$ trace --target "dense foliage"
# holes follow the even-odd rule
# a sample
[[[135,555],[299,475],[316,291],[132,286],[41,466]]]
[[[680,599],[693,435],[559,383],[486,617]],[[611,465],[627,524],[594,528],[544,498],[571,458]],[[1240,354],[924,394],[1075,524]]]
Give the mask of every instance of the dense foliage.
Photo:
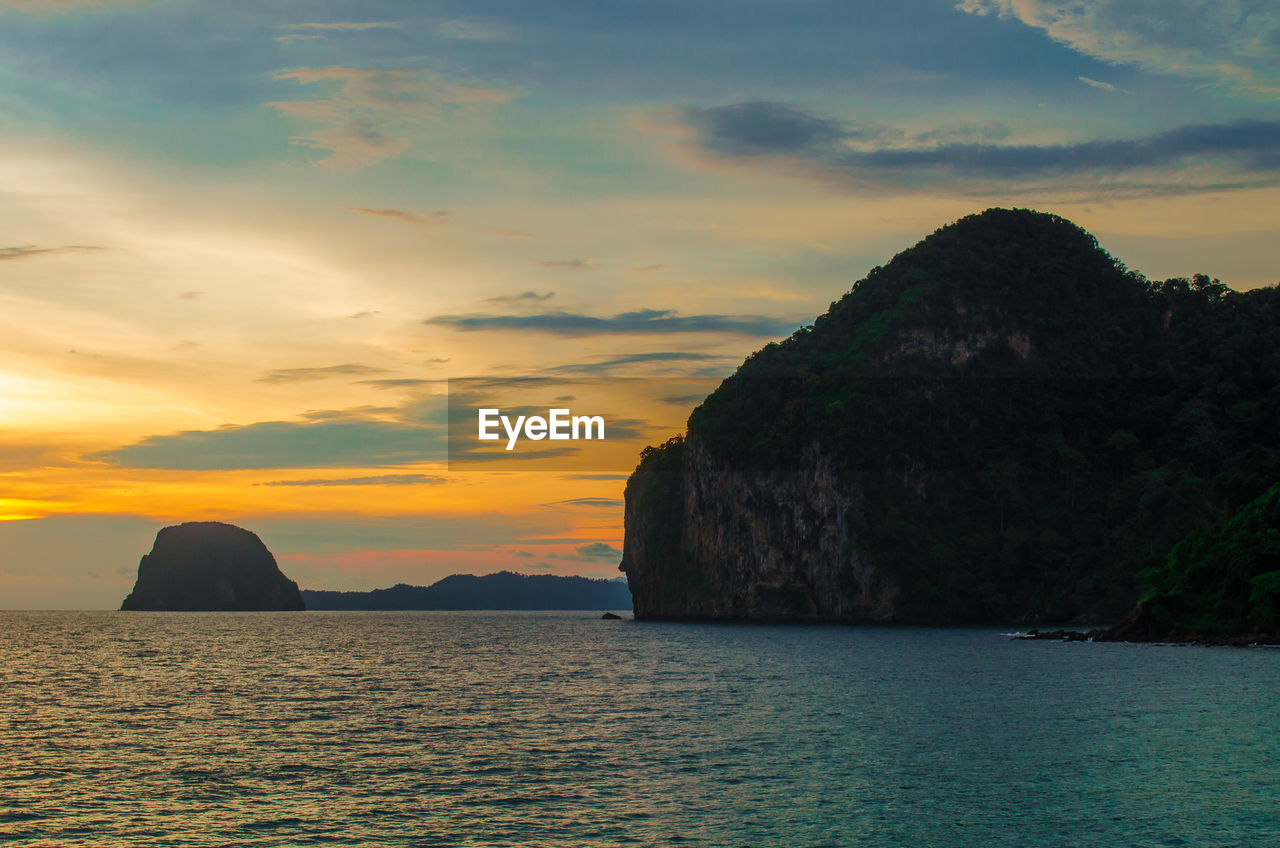
[[[1198,531],[1176,545],[1163,565],[1141,575],[1151,589],[1141,602],[1142,623],[1151,631],[1169,634],[1223,634],[1253,632],[1280,635],[1280,485],[1273,486],[1262,496],[1242,507],[1221,530]]]
[[[995,208],[949,225],[872,272],[811,325],[753,355],[691,415],[688,434],[721,463],[750,473],[800,468],[814,449],[837,459],[847,480],[863,494],[855,521],[866,556],[899,576],[903,620],[963,621],[1103,619],[1121,616],[1139,597],[1138,572],[1153,575],[1182,536],[1221,526],[1235,510],[1280,479],[1280,291],[1274,287],[1239,293],[1206,276],[1153,282],[1109,257],[1089,234],[1059,216]],[[639,470],[663,464],[675,447],[651,450]]]

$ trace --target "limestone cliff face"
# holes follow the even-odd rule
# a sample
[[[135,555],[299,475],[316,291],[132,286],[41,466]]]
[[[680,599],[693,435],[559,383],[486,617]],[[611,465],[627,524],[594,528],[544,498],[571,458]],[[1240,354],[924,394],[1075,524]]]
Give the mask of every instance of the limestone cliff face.
[[[272,554],[254,533],[232,525],[216,522],[194,522],[163,528],[157,535],[152,551],[141,558],[135,588],[122,604],[121,610],[176,611],[288,611],[305,609],[298,587],[280,571]]]
[[[622,566],[631,586],[637,618],[772,620],[882,621],[894,619],[898,588],[888,576],[864,561],[852,528],[854,511],[860,506],[860,493],[839,479],[831,461],[812,447],[806,450],[806,461],[798,470],[762,472],[729,469],[717,463],[695,438],[667,449],[676,453],[661,467],[638,471],[627,486],[625,514],[626,530]]]

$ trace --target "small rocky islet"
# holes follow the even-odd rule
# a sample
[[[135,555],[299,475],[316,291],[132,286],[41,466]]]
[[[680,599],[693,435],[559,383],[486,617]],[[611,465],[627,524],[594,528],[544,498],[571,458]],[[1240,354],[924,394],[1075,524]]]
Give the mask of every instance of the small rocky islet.
[[[152,550],[141,559],[134,589],[121,604],[121,610],[154,611],[300,611],[306,608],[296,583],[281,572],[274,557],[257,535],[243,528],[220,522],[190,522],[163,528],[158,532]]]

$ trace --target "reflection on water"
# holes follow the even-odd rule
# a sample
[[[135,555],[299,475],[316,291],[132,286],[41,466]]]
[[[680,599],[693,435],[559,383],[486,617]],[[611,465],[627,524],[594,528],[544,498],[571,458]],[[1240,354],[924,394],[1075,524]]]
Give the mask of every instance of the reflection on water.
[[[1280,845],[1280,651],[1006,641],[994,630],[718,626],[601,621],[592,613],[312,613],[297,614],[0,613],[0,835],[28,844],[379,845],[1035,846]]]

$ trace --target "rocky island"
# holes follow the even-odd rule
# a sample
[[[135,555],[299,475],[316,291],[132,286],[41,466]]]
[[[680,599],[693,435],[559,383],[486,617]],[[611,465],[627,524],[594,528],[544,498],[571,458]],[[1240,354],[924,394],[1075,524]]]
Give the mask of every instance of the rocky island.
[[[1113,635],[1146,638],[1192,633],[1280,633],[1280,372],[1280,289],[1237,292],[1206,275],[1152,282],[1106,254],[1091,235],[1061,217],[1025,210],[992,209],[948,225],[870,273],[810,325],[754,354],[691,414],[686,434],[645,450],[626,487],[624,560],[637,618],[932,623],[1125,622]]]
[[[121,610],[172,611],[295,611],[306,609],[297,585],[281,572],[273,556],[256,534],[236,526],[218,522],[191,522],[161,529],[157,535],[152,550],[141,559],[134,589],[122,604]]]

